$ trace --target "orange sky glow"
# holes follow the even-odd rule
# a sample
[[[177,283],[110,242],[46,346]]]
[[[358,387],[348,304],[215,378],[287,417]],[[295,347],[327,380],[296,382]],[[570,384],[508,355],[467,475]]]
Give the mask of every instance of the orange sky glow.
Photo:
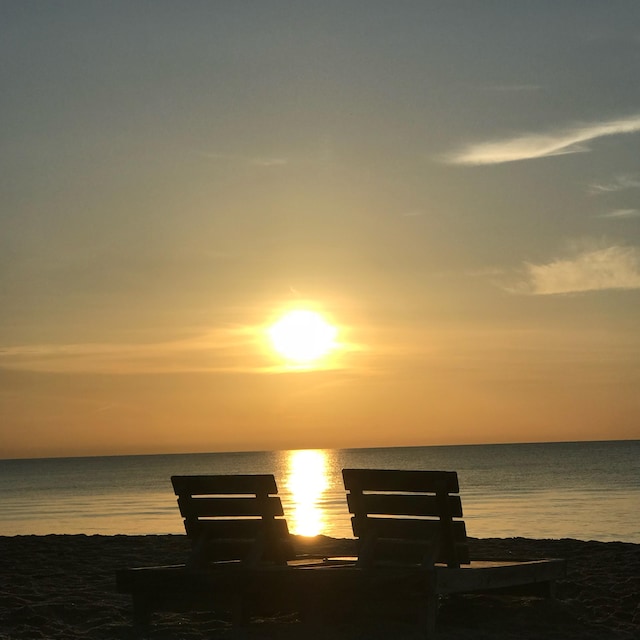
[[[8,4],[0,21],[0,53],[6,62],[3,82],[0,209],[0,458],[622,439],[640,439],[640,98],[636,4],[621,12],[599,3],[537,3],[534,11],[519,3],[399,3],[351,1],[344,3],[240,3],[136,3]],[[326,319],[307,337],[287,323],[275,342],[272,329],[287,311],[310,310]]]

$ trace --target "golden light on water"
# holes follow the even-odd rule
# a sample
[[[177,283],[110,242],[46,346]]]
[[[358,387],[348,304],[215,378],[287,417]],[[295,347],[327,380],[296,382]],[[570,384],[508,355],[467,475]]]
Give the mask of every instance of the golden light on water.
[[[286,312],[271,326],[266,330],[272,345],[276,352],[286,360],[296,365],[310,365],[323,358],[336,348],[337,328],[328,322],[320,313],[307,309],[294,309]]]
[[[293,512],[289,519],[291,533],[307,536],[314,536],[319,534],[323,531],[324,521],[324,514],[319,502],[329,485],[326,467],[326,453],[316,450],[301,450],[291,452],[289,460],[289,473],[287,479],[287,487],[291,494],[293,503]]]

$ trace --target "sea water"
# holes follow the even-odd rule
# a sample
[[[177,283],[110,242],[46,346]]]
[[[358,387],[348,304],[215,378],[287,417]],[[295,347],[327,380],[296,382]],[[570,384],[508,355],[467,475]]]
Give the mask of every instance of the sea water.
[[[624,441],[486,445],[158,455],[14,460],[0,460],[0,535],[51,534],[176,534],[185,532],[170,482],[170,475],[205,474],[274,473],[290,530],[303,535],[325,534],[334,537],[352,537],[341,474],[342,468],[426,469],[458,471],[468,536],[481,537],[575,538],[585,540],[640,542],[640,441]]]

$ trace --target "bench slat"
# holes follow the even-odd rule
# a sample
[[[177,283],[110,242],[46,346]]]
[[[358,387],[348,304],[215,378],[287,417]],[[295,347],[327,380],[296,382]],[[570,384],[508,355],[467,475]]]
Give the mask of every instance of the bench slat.
[[[246,498],[216,497],[193,497],[184,495],[179,497],[178,502],[181,514],[186,518],[222,517],[227,516],[261,516],[268,517],[283,516],[284,513],[280,499],[276,497],[259,498],[251,497]]]
[[[434,520],[391,518],[366,518],[352,517],[353,533],[358,537],[374,536],[380,538],[415,540],[424,540],[431,539],[441,534],[442,528],[440,520]],[[451,537],[454,542],[462,542],[466,540],[466,530],[464,521],[453,521],[451,525]]]
[[[387,515],[398,515],[432,517],[438,517],[442,511],[442,506],[439,498],[432,495],[377,494],[347,494],[347,502],[351,513],[361,513]],[[462,517],[462,506],[460,496],[454,496],[448,495],[446,499],[451,517]]]
[[[411,492],[434,493],[441,488],[448,493],[459,493],[457,473],[448,471],[417,471],[366,469],[343,469],[344,484],[346,489],[353,492],[362,491],[390,491]]]
[[[197,537],[203,535],[212,542],[221,539],[233,539],[248,540],[255,539],[261,535],[268,535],[276,538],[288,536],[288,529],[286,520],[282,519],[266,521],[259,518],[243,519],[239,519],[185,520],[186,535]]]
[[[208,475],[174,476],[171,479],[176,495],[200,495],[251,494],[255,495],[266,494],[277,494],[277,487],[274,476],[270,474],[253,474],[251,475]]]

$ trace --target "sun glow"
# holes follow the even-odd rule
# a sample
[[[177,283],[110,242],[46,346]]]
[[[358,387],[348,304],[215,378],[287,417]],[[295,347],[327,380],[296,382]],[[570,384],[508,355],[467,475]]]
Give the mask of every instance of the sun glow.
[[[309,364],[329,354],[336,346],[337,328],[329,323],[322,315],[314,311],[303,309],[296,309],[286,313],[268,329],[268,334],[274,349],[287,360],[297,364]]]

